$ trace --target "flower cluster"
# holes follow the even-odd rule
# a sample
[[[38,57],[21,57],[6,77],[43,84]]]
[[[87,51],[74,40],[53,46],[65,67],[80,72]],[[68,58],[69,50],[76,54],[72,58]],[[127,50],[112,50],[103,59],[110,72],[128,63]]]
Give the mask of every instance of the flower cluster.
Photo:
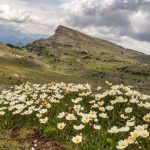
[[[150,125],[150,96],[134,90],[132,86],[116,85],[106,82],[109,89],[101,93],[101,87],[94,89],[89,84],[59,83],[54,83],[39,85],[41,84],[34,84],[28,83],[17,86],[12,87],[12,89],[6,90],[3,91],[0,96],[0,117],[4,116],[8,113],[14,116],[28,116],[33,118],[32,120],[38,121],[42,124],[47,124],[51,122],[51,120],[55,118],[55,123],[59,132],[66,136],[67,138],[72,139],[71,141],[79,146],[83,146],[85,144],[90,145],[91,135],[93,139],[91,144],[95,144],[94,142],[98,141],[102,138],[108,138],[118,142],[117,143],[113,142],[112,147],[119,149],[124,149],[130,146],[130,149],[134,149],[141,146],[143,142],[143,148],[147,149],[150,145],[144,143],[149,143]]]

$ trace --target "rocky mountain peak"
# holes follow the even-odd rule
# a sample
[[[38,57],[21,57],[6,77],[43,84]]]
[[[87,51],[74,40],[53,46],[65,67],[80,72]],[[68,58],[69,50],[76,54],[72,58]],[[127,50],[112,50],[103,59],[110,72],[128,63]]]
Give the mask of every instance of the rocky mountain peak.
[[[73,33],[71,34],[75,33],[74,34],[78,31],[75,31],[75,30],[68,27],[67,27],[60,25],[59,25],[55,31],[55,35],[61,35],[66,34],[64,35],[69,34]]]
[[[62,53],[65,53],[69,55],[69,53],[71,53],[78,54],[79,52],[83,53],[81,52],[87,53],[87,54],[92,56],[93,57],[101,58],[102,57],[106,57],[112,60],[122,61],[122,59],[126,60],[130,58],[128,57],[131,56],[139,57],[139,52],[131,51],[124,48],[108,41],[101,39],[100,39],[87,35],[86,34],[71,28],[60,25],[59,25],[55,31],[55,34],[52,36],[46,39],[38,40],[31,43],[26,46],[26,49],[29,51],[35,52],[39,54],[40,55],[48,56],[53,54],[54,55],[58,54],[59,56],[61,52]],[[122,56],[123,54],[123,58]]]
[[[62,39],[62,37],[66,39],[78,40],[76,41],[81,40],[83,41],[88,39],[89,37],[89,36],[76,30],[72,29],[71,28],[60,25],[59,25],[55,31],[54,37],[61,37]]]

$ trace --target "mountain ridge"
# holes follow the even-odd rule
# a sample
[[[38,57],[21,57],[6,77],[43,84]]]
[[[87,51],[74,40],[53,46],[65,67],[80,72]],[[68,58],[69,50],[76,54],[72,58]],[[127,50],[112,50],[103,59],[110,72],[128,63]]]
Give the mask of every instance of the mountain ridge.
[[[57,36],[57,33],[59,37],[60,33],[62,33],[62,31],[68,31],[76,33],[71,37],[75,38],[74,37],[76,34],[77,33],[85,37],[87,37],[91,40],[96,39],[97,40],[101,40],[101,41],[110,43],[125,49],[131,51],[133,51],[138,53],[145,54],[143,52],[139,52],[139,51],[133,49],[125,48],[122,46],[110,41],[103,39],[92,36],[81,32],[71,28],[61,25],[59,25],[55,31],[54,37],[55,36]],[[145,55],[147,55],[146,53]]]
[[[35,41],[31,43],[27,44],[25,48],[29,51],[31,51],[39,54],[40,55],[45,55],[45,56],[55,52],[56,53],[58,49],[61,49],[66,52],[66,49],[71,50],[78,52],[85,52],[91,55],[100,57],[103,54],[110,55],[110,57],[118,57],[119,60],[120,55],[124,55],[121,57],[125,56],[125,58],[124,59],[130,55],[137,57],[137,55],[147,55],[145,54],[137,51],[124,48],[123,47],[111,42],[106,40],[93,37],[73,29],[60,25],[60,27],[59,25],[55,31],[55,34],[46,39],[38,40]]]

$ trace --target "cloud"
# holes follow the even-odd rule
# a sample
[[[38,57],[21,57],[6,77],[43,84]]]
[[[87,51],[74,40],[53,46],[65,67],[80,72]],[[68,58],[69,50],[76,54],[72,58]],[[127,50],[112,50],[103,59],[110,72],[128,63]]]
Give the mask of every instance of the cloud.
[[[117,43],[116,41],[117,44],[123,46],[123,47],[135,50],[142,52],[144,52],[146,54],[150,54],[150,43],[148,42],[143,41],[139,41],[135,39],[133,39],[127,36],[124,36],[120,38],[120,42],[119,39]]]
[[[24,9],[17,9],[14,7],[12,7],[7,4],[0,4],[0,24],[4,25],[8,25],[11,26],[17,30],[19,30],[24,33],[35,34],[39,34],[44,35],[48,34],[50,35],[56,26],[56,22],[55,20],[57,16],[53,13],[53,9],[51,9],[50,5],[49,7],[40,5],[40,6],[37,5],[33,6],[28,3],[24,4]]]
[[[64,2],[71,1],[69,0],[44,0],[44,4],[56,5],[60,5],[64,3]],[[35,4],[36,3],[43,4],[43,1],[41,0],[19,0],[21,1]]]
[[[1,4],[0,7],[0,22],[6,21],[6,22],[21,23],[26,21],[29,17],[29,13],[20,9],[21,10],[17,10],[12,8],[8,5],[4,4]]]
[[[134,14],[132,15],[130,19],[131,21],[132,26],[135,33],[135,35],[138,35],[134,38],[138,38],[137,39],[142,41],[146,41],[150,42],[150,29],[149,31],[150,24],[149,19],[150,21],[150,13],[143,10],[140,10],[138,11]]]
[[[150,53],[150,29],[149,31],[150,24],[149,19],[150,21],[150,1],[146,0],[147,1],[141,0],[109,0],[111,1],[105,0],[101,1],[97,0],[74,0],[70,2],[63,5],[62,7],[66,13],[69,12],[69,15],[66,16],[66,22],[71,26],[73,26],[82,31],[84,31],[88,33],[93,32],[96,36],[110,40],[116,43],[120,43],[120,44],[130,48],[137,49],[146,53]],[[125,36],[127,40],[122,40],[124,39]],[[134,44],[131,45],[132,41]]]

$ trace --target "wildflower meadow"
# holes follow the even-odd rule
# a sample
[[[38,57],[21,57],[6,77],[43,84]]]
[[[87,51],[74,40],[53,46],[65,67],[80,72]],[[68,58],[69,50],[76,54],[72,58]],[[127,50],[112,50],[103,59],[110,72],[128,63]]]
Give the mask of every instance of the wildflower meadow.
[[[115,150],[119,149],[136,150],[140,149],[143,150],[150,150],[150,95],[146,95],[136,90],[131,86],[119,85],[114,85],[106,80],[107,90],[104,91],[101,87],[93,88],[88,84],[61,83],[35,84],[27,83],[13,86],[9,89],[2,91],[0,95],[0,126],[1,130],[6,129],[26,127],[27,128],[35,128],[40,135],[50,139],[53,139],[58,142],[63,142],[66,150]]]

